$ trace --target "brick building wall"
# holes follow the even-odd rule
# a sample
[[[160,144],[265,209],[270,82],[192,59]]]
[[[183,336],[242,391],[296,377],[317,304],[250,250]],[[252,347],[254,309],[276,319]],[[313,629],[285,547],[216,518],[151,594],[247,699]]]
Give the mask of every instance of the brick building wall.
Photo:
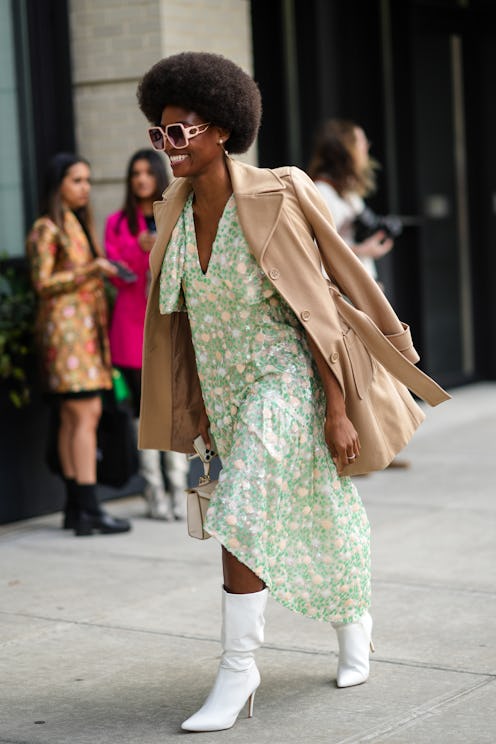
[[[77,150],[91,161],[93,184],[92,198],[99,235],[102,235],[105,216],[120,207],[124,194],[124,176],[128,159],[135,150],[147,146],[146,122],[136,104],[136,88],[141,75],[158,59],[181,51],[192,50],[215,52],[230,58],[248,72],[252,71],[250,8],[249,0],[70,0],[70,18]],[[244,158],[250,162],[256,162],[256,150],[254,146]]]

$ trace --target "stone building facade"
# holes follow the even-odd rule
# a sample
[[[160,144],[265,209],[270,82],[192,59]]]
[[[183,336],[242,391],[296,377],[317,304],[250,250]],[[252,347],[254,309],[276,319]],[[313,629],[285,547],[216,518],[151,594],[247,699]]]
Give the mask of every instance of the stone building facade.
[[[205,51],[224,54],[252,74],[253,67],[249,0],[71,0],[69,6],[74,104],[77,149],[91,162],[93,183],[92,198],[98,230],[101,235],[105,216],[119,208],[124,196],[124,177],[128,159],[135,150],[148,146],[147,124],[136,103],[136,88],[142,74],[160,58],[186,50]],[[246,158],[253,163],[257,157],[253,147]]]

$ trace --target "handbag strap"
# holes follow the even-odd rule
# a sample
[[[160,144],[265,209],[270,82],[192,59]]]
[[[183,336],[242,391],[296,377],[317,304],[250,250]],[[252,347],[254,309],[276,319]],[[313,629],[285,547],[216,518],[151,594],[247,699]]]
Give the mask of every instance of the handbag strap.
[[[210,461],[206,462],[205,461],[203,462],[204,474],[199,477],[198,485],[204,485],[210,482],[211,481],[210,472]]]

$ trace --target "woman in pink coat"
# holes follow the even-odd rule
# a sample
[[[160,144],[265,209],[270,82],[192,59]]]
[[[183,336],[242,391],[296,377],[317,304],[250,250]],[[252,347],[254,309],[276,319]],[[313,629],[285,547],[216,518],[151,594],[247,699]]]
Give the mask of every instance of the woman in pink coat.
[[[127,382],[132,394],[135,417],[139,416],[144,318],[147,298],[149,254],[155,239],[155,225],[153,215],[153,201],[160,200],[168,182],[163,156],[151,149],[142,149],[133,154],[127,166],[126,193],[123,208],[108,217],[105,229],[105,245],[107,256],[111,261],[115,261],[128,272],[112,280],[118,289],[110,329],[110,346],[113,365],[120,369]],[[140,471],[146,482],[144,494],[148,504],[148,515],[153,518],[169,519],[182,517],[187,468],[185,457],[176,453],[165,453],[167,477],[169,484],[169,493],[164,488],[160,458],[160,453],[154,450],[141,450],[140,455]]]

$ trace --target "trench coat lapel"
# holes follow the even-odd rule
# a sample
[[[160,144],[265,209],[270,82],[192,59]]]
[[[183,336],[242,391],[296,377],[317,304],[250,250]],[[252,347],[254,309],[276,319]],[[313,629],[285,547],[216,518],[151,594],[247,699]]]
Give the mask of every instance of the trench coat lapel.
[[[251,251],[254,256],[260,264],[279,220],[283,204],[283,191],[286,187],[281,178],[271,170],[256,168],[228,158],[227,164],[235,197],[240,224]]]
[[[227,163],[242,229],[252,253],[260,263],[279,220],[283,204],[283,191],[286,187],[282,179],[270,169],[259,169],[227,157]],[[189,180],[178,179],[165,193],[162,201],[154,202],[154,212],[156,223],[159,227],[155,244],[150,256],[150,265],[152,276],[157,277],[160,272],[166,248],[175,225],[191,189]]]

